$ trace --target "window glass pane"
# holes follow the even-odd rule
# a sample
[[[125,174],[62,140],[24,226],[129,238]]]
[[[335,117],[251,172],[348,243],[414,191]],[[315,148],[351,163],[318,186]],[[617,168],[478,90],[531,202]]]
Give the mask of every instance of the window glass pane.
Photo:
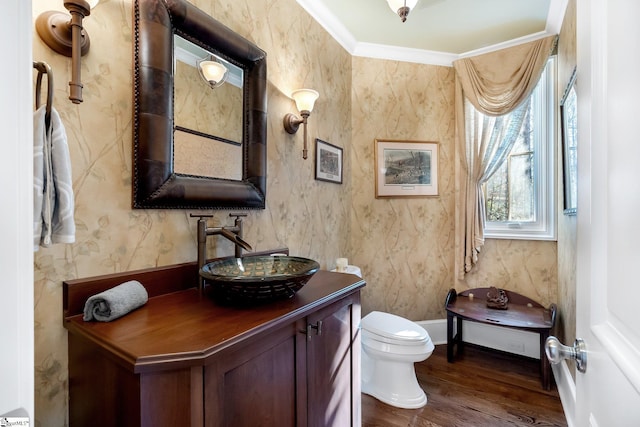
[[[533,152],[514,155],[511,155],[509,159],[509,200],[508,221],[530,222],[535,221],[535,213],[533,167]]]
[[[486,221],[507,221],[509,217],[508,188],[509,188],[507,162],[505,162],[496,171],[492,177],[486,182],[484,186],[486,213]]]
[[[506,160],[496,172],[489,179],[485,185],[485,196],[486,217],[487,221],[513,221],[526,222],[535,221],[535,195],[533,163],[534,159],[534,124],[535,116],[532,112],[532,107],[534,103],[530,103],[519,135]]]
[[[486,218],[485,237],[494,238],[555,240],[555,194],[554,190],[555,176],[554,146],[555,136],[554,130],[555,108],[555,60],[551,57],[537,86],[532,93],[529,107],[518,138],[507,158],[497,171],[483,185]]]

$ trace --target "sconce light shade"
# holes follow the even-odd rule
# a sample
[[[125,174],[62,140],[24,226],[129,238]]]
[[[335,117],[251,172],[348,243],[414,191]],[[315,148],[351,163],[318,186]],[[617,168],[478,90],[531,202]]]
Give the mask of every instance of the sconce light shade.
[[[316,91],[311,89],[300,89],[292,92],[292,98],[295,100],[298,111],[302,112],[307,111],[312,112],[315,102],[318,98],[320,94]]]
[[[398,14],[403,22],[405,22],[410,11],[414,9],[418,1],[419,0],[387,0],[388,5],[393,12]]]
[[[69,99],[76,104],[82,102],[82,86],[80,75],[81,66],[80,57],[88,53],[90,45],[89,37],[82,25],[83,19],[90,15],[91,8],[98,4],[99,0],[64,0],[64,6],[70,12],[70,16],[62,12],[52,11],[43,12],[36,18],[36,31],[45,44],[58,53],[72,58],[72,75],[69,83],[70,89]]]
[[[315,102],[318,98],[320,94],[316,91],[311,89],[299,89],[292,92],[292,98],[295,100],[297,108],[300,112],[301,118],[291,113],[287,113],[284,118],[283,123],[285,130],[290,134],[296,134],[300,124],[302,124],[304,128],[303,147],[303,159],[307,159],[307,120],[313,110]]]
[[[227,75],[227,69],[224,65],[217,61],[205,59],[198,62],[198,69],[200,74],[205,81],[209,84],[212,89],[220,86],[226,81]]]

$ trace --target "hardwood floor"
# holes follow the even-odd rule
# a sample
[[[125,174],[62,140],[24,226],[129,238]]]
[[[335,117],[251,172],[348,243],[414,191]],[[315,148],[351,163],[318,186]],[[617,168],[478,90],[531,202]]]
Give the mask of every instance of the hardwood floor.
[[[446,345],[439,345],[428,360],[415,364],[418,380],[428,396],[428,404],[420,409],[401,409],[387,405],[368,395],[362,394],[362,427],[455,427],[544,426],[567,426],[555,383],[550,391],[543,390],[541,386],[538,361],[466,345],[463,354],[450,364],[446,361]]]

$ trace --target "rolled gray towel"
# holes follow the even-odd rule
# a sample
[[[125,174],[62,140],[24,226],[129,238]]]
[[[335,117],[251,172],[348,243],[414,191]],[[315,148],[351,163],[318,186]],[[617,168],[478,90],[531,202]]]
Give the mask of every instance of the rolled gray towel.
[[[145,304],[148,299],[148,294],[145,288],[140,282],[133,280],[121,284],[98,294],[89,297],[85,303],[84,310],[83,320],[86,321],[96,320],[106,322],[114,320]]]

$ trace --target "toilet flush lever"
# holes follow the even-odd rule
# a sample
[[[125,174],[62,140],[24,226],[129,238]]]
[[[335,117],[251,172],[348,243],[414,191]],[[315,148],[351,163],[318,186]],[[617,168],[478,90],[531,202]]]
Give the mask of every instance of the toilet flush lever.
[[[316,330],[316,335],[319,336],[322,334],[322,320],[318,320],[315,325],[310,323],[307,325],[307,329],[305,331],[301,331],[301,332],[306,333],[307,339],[309,341],[311,341],[312,337],[312,330]]]

